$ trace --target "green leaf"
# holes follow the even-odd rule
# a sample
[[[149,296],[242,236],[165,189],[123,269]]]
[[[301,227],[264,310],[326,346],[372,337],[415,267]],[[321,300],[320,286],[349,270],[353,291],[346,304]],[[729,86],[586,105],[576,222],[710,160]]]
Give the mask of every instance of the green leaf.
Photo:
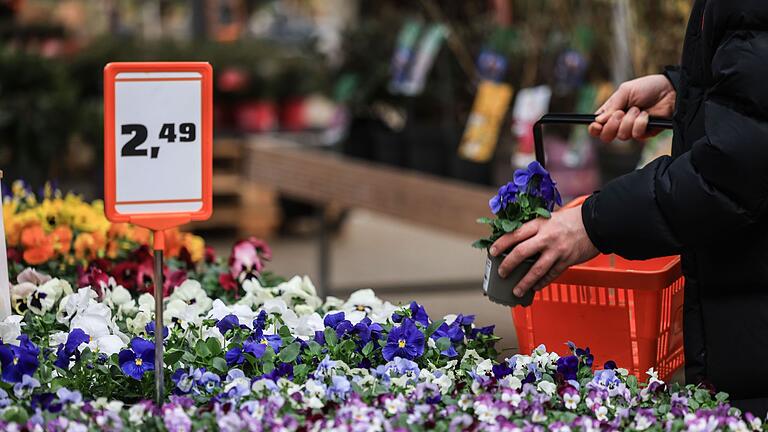
[[[218,371],[222,373],[227,372],[228,368],[228,366],[225,359],[220,357],[215,357],[212,361],[212,367]]]
[[[213,338],[208,338],[206,342],[206,344],[211,354],[211,355],[215,356],[221,353],[222,349],[220,343],[217,339]]]
[[[441,352],[446,350],[450,348],[451,344],[450,338],[446,337],[441,337],[437,339],[436,343],[437,349]]]
[[[278,331],[279,336],[282,338],[291,338],[293,337],[290,330],[287,326],[281,326],[279,330]]]
[[[196,354],[200,357],[209,357],[211,354],[210,350],[205,342],[201,340],[198,340],[195,346],[195,350]]]
[[[319,356],[321,354],[322,350],[322,346],[312,339],[308,344],[308,348],[310,353],[315,357]]]
[[[511,221],[504,219],[506,220],[502,220],[502,229],[507,233],[511,232],[516,228],[515,224]]]
[[[435,321],[430,324],[426,330],[425,335],[428,339],[445,321],[445,319],[440,319],[442,320]]]
[[[694,399],[699,402],[701,403],[705,403],[709,398],[709,392],[706,390],[701,389],[697,389],[694,393]]]
[[[722,403],[728,400],[729,396],[729,394],[724,392],[720,392],[715,395],[715,399],[719,402]]]
[[[370,355],[373,350],[374,347],[372,342],[369,341],[363,348],[362,351],[363,356],[367,357],[368,356]]]
[[[282,362],[289,363],[296,359],[300,351],[300,344],[297,342],[295,342],[281,349],[278,357]]]
[[[491,224],[493,223],[493,219],[486,217],[482,217],[477,219],[477,223],[484,224]]]
[[[539,207],[535,209],[536,214],[537,214],[542,217],[547,219],[551,217],[551,213],[546,209]]]
[[[638,382],[637,377],[633,375],[629,375],[626,380],[627,388],[628,386],[631,390],[636,391],[638,387]]]
[[[165,363],[168,365],[173,365],[179,361],[185,353],[185,351],[179,350],[173,350],[175,351],[170,351],[165,354],[164,359]]]
[[[334,329],[329,327],[325,329],[324,334],[326,343],[331,347],[332,347],[336,346],[338,342],[338,338],[335,330]]]

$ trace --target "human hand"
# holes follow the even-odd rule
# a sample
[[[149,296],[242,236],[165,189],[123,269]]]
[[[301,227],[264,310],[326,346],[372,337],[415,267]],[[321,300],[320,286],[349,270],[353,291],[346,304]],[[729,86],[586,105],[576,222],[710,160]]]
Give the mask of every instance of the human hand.
[[[499,238],[490,248],[491,255],[496,256],[514,247],[499,267],[499,275],[504,278],[526,259],[540,253],[540,257],[528,273],[513,290],[516,296],[521,297],[530,289],[538,290],[549,284],[570,266],[584,262],[596,256],[599,252],[592,243],[587,234],[581,217],[581,206],[553,212],[550,219],[536,219],[525,224],[516,230]]]
[[[617,138],[623,140],[627,140],[631,138],[641,140],[658,134],[660,130],[648,129],[649,116],[671,117],[674,110],[676,93],[670,82],[663,74],[650,75],[626,82],[620,85],[616,92],[603,104],[597,112],[596,121],[589,126],[589,133],[605,142],[610,142]]]

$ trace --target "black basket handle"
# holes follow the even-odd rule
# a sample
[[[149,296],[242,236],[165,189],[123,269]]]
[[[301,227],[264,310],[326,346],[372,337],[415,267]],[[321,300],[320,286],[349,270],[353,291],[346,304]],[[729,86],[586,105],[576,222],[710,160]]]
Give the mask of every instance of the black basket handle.
[[[543,126],[546,124],[578,124],[589,125],[595,121],[596,116],[592,114],[585,114],[551,113],[543,116],[533,125],[533,133],[535,145],[535,150],[536,160],[543,166],[545,166],[545,157],[543,143]],[[672,129],[673,125],[672,120],[668,119],[653,117],[649,117],[648,128]]]

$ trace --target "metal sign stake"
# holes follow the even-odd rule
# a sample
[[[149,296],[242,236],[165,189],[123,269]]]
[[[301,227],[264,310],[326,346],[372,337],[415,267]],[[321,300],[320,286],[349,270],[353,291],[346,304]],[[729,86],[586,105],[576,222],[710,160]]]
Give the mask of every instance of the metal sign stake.
[[[164,361],[163,357],[164,353],[163,310],[163,288],[164,284],[163,271],[163,261],[164,235],[163,231],[154,231],[154,288],[155,310],[155,329],[154,333],[155,341],[155,356],[154,360],[155,380],[155,403],[157,407],[160,407],[164,401]]]

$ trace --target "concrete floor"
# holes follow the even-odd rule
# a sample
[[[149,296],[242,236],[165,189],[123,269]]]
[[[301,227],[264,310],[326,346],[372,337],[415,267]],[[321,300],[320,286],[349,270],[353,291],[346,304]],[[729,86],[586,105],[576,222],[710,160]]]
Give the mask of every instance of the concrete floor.
[[[496,333],[503,338],[497,349],[517,348],[517,343],[509,309],[489,301],[480,293],[485,261],[484,252],[472,248],[471,244],[475,239],[404,222],[382,215],[356,209],[350,213],[341,231],[331,238],[331,294],[343,298],[356,289],[373,288],[381,298],[397,304],[406,304],[414,300],[425,306],[430,316],[437,317],[455,313],[476,314],[478,325],[496,325]],[[278,237],[270,240],[274,258],[267,268],[281,275],[307,275],[318,282],[318,251],[316,242],[311,238],[290,238]],[[225,254],[229,254],[230,240],[221,239],[214,244]]]

